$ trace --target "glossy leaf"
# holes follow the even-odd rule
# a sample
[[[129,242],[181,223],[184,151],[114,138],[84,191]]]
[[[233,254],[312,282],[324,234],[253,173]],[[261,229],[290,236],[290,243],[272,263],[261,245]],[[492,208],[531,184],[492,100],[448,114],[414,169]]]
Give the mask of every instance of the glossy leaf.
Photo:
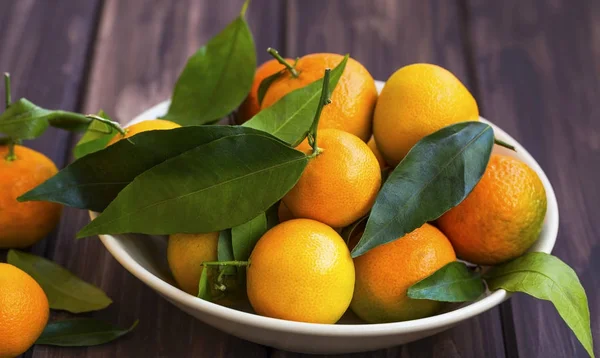
[[[212,301],[213,299],[211,292],[209,276],[208,271],[209,273],[210,267],[206,266],[204,266],[203,270],[202,270],[199,282],[199,291],[197,297],[208,301]]]
[[[232,236],[233,252],[234,259],[238,261],[247,261],[254,247],[263,234],[267,231],[267,218],[265,213],[263,212],[256,217],[245,223],[232,228],[231,232]]]
[[[49,323],[35,343],[39,345],[47,345],[67,347],[81,347],[101,345],[115,340],[134,330],[139,322],[137,319],[129,329],[121,329],[105,322],[90,318],[80,318]]]
[[[112,127],[104,123],[97,121],[92,121],[87,129],[85,133],[77,144],[74,149],[74,155],[76,159],[78,159],[88,154],[104,149],[110,141],[118,132]],[[99,111],[98,116],[111,120],[110,118],[104,111]]]
[[[75,313],[89,312],[104,309],[113,302],[102,290],[95,286],[83,281],[61,266],[47,259],[34,255],[14,250],[10,250],[7,259],[8,263],[17,267],[26,272],[38,282],[46,294],[51,309],[63,310]]]
[[[227,136],[197,147],[153,167],[135,178],[100,215],[79,233],[78,238],[100,234],[137,233],[156,234],[214,232],[239,225],[255,217],[266,210],[289,191],[294,186],[308,162],[308,158],[305,154],[290,147],[275,138],[261,134],[245,134]]]
[[[119,192],[132,182],[134,178],[151,168],[171,158],[221,138],[246,134],[267,135],[262,132],[237,126],[193,126],[167,130],[143,132],[131,137],[131,141],[121,140],[107,148],[87,155],[70,164],[53,177],[20,197],[18,201],[48,201],[57,202],[69,206],[101,212],[116,198]]]
[[[277,72],[269,76],[262,80],[258,88],[257,93],[257,99],[260,106],[268,89],[273,82],[288,71],[287,69],[283,69],[283,70]]]
[[[33,139],[41,135],[48,127],[48,118],[52,112],[36,105],[24,98],[21,98],[9,106],[4,113],[0,114],[0,133],[12,138],[25,139]]]
[[[360,241],[352,251],[352,256],[357,257],[377,246],[393,241],[418,228],[425,223],[436,219],[448,210],[457,205],[468,195],[479,181],[485,170],[491,153],[494,138],[492,129],[489,125],[479,122],[462,122],[444,128],[420,140],[389,176],[378,195],[369,217],[365,231]]]
[[[539,252],[530,252],[512,261],[491,268],[484,276],[490,290],[504,289],[510,292],[522,292],[539,299],[550,301],[557,310],[559,314],[576,336],[591,357],[594,357],[593,342],[590,323],[590,315],[587,297],[585,291],[573,269],[555,256]]]
[[[232,233],[231,229],[225,229],[220,232],[218,240],[217,253],[218,261],[230,261],[234,260],[234,253],[232,243]],[[224,266],[219,268],[220,270],[224,270],[226,274],[235,274],[236,268],[232,266]]]
[[[323,78],[314,82],[304,87],[294,90],[286,95],[270,107],[262,110],[256,115],[248,121],[243,124],[243,126],[253,128],[264,131],[271,134],[292,146],[298,145],[306,136],[312,124],[318,106],[322,88]],[[347,54],[342,61],[332,70],[329,82],[329,97],[334,90],[340,78],[343,73],[349,56]]]
[[[171,104],[167,114],[164,118],[183,125],[204,124],[217,120],[231,113],[245,98],[249,92],[253,81],[256,65],[256,54],[252,35],[244,18],[244,13],[248,4],[244,3],[242,14],[189,58],[175,85]]]
[[[455,261],[444,266],[426,278],[416,283],[409,288],[407,293],[409,298],[418,299],[424,299],[447,302],[462,302],[473,301],[480,297],[485,291],[485,285],[479,273],[468,268],[464,262]]]

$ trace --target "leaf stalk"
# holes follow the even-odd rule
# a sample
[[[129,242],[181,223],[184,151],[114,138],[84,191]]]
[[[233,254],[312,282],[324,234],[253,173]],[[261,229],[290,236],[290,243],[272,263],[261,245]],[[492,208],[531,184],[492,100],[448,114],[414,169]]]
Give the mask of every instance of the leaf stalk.
[[[292,77],[296,78],[299,76],[299,72],[295,69],[295,65],[293,66],[288,63],[279,53],[276,49],[269,47],[266,51],[277,60],[280,64],[284,65],[287,69],[292,75]]]

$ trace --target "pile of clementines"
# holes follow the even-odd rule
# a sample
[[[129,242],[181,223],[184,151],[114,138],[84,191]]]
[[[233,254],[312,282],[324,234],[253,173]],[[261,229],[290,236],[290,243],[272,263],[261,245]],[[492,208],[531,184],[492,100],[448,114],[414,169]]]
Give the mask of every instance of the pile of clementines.
[[[546,195],[541,181],[532,169],[512,157],[493,154],[483,177],[467,199],[434,222],[428,223],[399,239],[377,247],[353,260],[349,252],[361,237],[360,227],[345,241],[340,234],[343,229],[365,217],[373,206],[387,171],[394,168],[420,139],[442,128],[459,122],[480,120],[476,101],[462,83],[448,70],[432,64],[414,64],[401,68],[390,77],[379,95],[373,78],[364,66],[350,58],[328,105],[323,108],[318,126],[318,149],[295,186],[279,203],[279,223],[262,236],[251,253],[247,270],[246,286],[247,297],[257,314],[288,320],[321,323],[336,323],[349,308],[363,320],[371,323],[390,322],[421,318],[435,314],[442,306],[441,302],[411,299],[407,295],[407,289],[458,257],[474,264],[491,265],[507,261],[524,253],[535,241],[540,233],[546,210]],[[321,78],[325,69],[335,67],[344,57],[340,55],[319,53],[304,56],[293,65],[290,59],[272,59],[257,69],[251,92],[237,112],[237,123],[241,124],[289,93]],[[198,234],[176,234],[169,236],[168,259],[174,278],[182,289],[196,296],[204,262],[217,260],[219,232]],[[130,133],[151,129],[167,129],[177,125],[162,120],[141,122],[130,128]],[[280,71],[287,72],[271,83],[260,102],[258,92],[261,81]],[[316,150],[305,140],[296,148],[310,155]]]

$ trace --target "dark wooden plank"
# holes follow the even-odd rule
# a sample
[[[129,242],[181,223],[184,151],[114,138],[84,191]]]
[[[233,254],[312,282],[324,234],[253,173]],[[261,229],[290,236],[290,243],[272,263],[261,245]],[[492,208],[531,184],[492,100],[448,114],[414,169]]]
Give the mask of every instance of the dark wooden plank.
[[[188,56],[237,16],[243,0],[232,0],[216,2],[188,0],[175,2],[156,0],[124,1],[106,0],[104,6],[83,108],[84,112],[95,112],[102,108],[124,124],[143,110],[169,97],[173,85]],[[64,349],[48,347],[36,347],[35,357],[69,357],[73,356],[108,357],[185,357],[189,356],[218,357],[232,356],[263,357],[268,353],[264,347],[227,335],[189,316],[165,300],[130,274],[113,259],[98,239],[92,238],[74,242],[75,233],[89,221],[86,211],[70,210],[69,219],[53,252],[53,258],[86,280],[100,286],[115,301],[108,309],[91,315],[123,326],[129,326],[137,317],[141,322],[134,333],[114,343],[96,347],[76,349]],[[247,16],[256,37],[258,49],[271,45],[280,45],[279,5],[255,0],[249,9]]]
[[[473,91],[473,79],[470,75],[466,55],[467,47],[462,36],[464,30],[461,26],[463,13],[456,3],[441,0],[419,1],[339,1],[289,1],[288,10],[285,56],[301,56],[306,53],[323,52],[348,53],[367,67],[376,79],[386,80],[395,70],[409,63],[428,62],[438,64],[451,70]],[[499,310],[496,308],[433,337],[392,349],[354,355],[358,357],[390,357],[394,356],[413,357],[505,357]],[[278,357],[299,357],[300,355],[277,351],[273,354]]]
[[[587,291],[591,314],[597,356],[600,352],[600,278],[597,274],[600,270],[600,230],[597,225],[597,214],[600,209],[599,167],[600,141],[600,111],[598,105],[600,94],[599,74],[600,64],[600,3],[596,1],[512,1],[492,2],[481,0],[469,0],[469,34],[473,41],[474,59],[483,114],[505,129],[525,146],[544,168],[556,192],[560,211],[560,230],[554,253],[575,269]],[[505,315],[514,318],[514,334],[507,337],[507,350],[511,355],[525,357],[587,357],[586,353],[549,303],[536,301],[528,297],[518,296],[512,299]]]

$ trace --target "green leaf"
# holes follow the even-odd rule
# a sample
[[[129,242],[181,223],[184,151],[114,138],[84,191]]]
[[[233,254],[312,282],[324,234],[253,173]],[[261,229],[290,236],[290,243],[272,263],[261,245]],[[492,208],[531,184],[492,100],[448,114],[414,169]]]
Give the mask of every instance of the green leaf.
[[[348,226],[342,229],[340,236],[343,238],[346,243],[350,243],[350,239],[351,239],[355,232],[362,229],[364,231],[365,226],[366,222],[368,219],[369,215],[367,214]]]
[[[230,261],[234,260],[234,254],[232,242],[232,234],[231,229],[225,229],[220,232],[218,240],[217,252],[218,256],[218,261],[222,262],[225,261]],[[231,275],[236,273],[236,267],[230,266],[223,266],[218,269],[220,270],[224,270],[226,275],[227,274]],[[207,270],[206,266],[204,270]]]
[[[35,343],[39,345],[48,345],[66,347],[81,347],[101,345],[115,340],[134,330],[139,322],[137,319],[129,329],[120,329],[112,325],[105,322],[90,318],[80,318],[49,323]]]
[[[253,128],[264,131],[273,135],[294,147],[300,143],[306,136],[312,124],[318,106],[322,88],[323,78],[314,82],[304,87],[294,90],[286,95],[270,107],[262,110],[256,115],[248,121],[243,124],[243,126]],[[343,59],[331,72],[329,83],[329,97],[334,90],[345,68],[349,56],[347,54]]]
[[[247,261],[254,247],[263,234],[267,231],[267,218],[265,213],[263,212],[256,217],[245,223],[244,224],[233,227],[231,231],[232,235],[233,253],[234,259],[238,261]]]
[[[68,311],[72,313],[78,313],[94,311],[103,309],[112,303],[112,300],[100,289],[93,285],[83,281],[61,266],[47,259],[30,254],[15,250],[10,250],[8,253],[7,262],[19,268],[27,273],[37,281],[45,292],[52,309]]]
[[[461,302],[474,301],[485,292],[485,285],[479,273],[471,270],[462,262],[456,261],[447,264],[426,278],[416,283],[409,288],[407,293],[409,298],[418,299],[424,299],[447,302]]]
[[[209,266],[204,266],[202,271],[201,274],[199,282],[199,291],[197,297],[208,301],[212,301],[213,299],[211,292],[210,284],[211,284],[209,279],[208,276],[208,272],[210,268]]]
[[[148,170],[135,178],[100,215],[79,233],[78,238],[100,234],[137,233],[156,234],[212,232],[239,225],[255,217],[266,210],[289,191],[294,186],[308,162],[308,158],[305,154],[290,147],[275,138],[262,134],[245,133],[234,136],[223,137],[178,155]]]
[[[83,136],[74,148],[74,155],[76,159],[78,159],[88,154],[104,149],[110,141],[118,132],[112,127],[104,123],[97,121],[92,121]],[[110,120],[110,118],[104,111],[100,111],[97,116]]]
[[[444,128],[420,140],[392,172],[379,193],[373,207],[363,236],[352,252],[352,257],[358,257],[373,248],[400,238],[418,228],[425,223],[436,219],[448,210],[457,205],[468,195],[479,181],[485,170],[491,153],[494,138],[492,129],[489,125],[479,122],[462,122]]]
[[[275,226],[279,224],[279,218],[278,211],[280,203],[281,202],[277,202],[268,209],[265,214],[266,215],[267,225],[267,230],[269,230]]]
[[[232,112],[245,98],[249,92],[253,81],[256,65],[256,56],[253,37],[243,16],[247,3],[242,8],[242,14],[189,58],[187,64],[177,80],[174,90],[170,107],[167,114],[164,118],[183,125],[204,124],[221,118]]]
[[[41,135],[48,127],[48,118],[52,111],[41,108],[24,98],[14,101],[5,112],[0,115],[0,133],[12,138],[24,139],[33,139]]]
[[[192,126],[168,130],[143,132],[131,137],[131,141],[121,140],[107,148],[87,155],[70,164],[53,177],[20,197],[18,201],[48,201],[57,202],[68,206],[101,212],[117,197],[118,193],[134,180],[137,176],[170,158],[175,157],[183,153],[221,138],[245,134],[268,135],[262,132],[236,126]]]
[[[288,71],[287,69],[283,69],[283,70],[277,72],[267,77],[261,81],[261,82],[258,88],[257,94],[257,98],[259,105],[261,105],[265,95],[270,85],[282,75]]]
[[[504,289],[510,292],[522,292],[539,299],[550,301],[568,326],[573,332],[591,357],[594,357],[593,342],[590,323],[590,315],[587,298],[585,291],[573,269],[556,257],[545,253],[537,252],[530,252],[512,261],[491,268],[484,276],[490,290]]]

